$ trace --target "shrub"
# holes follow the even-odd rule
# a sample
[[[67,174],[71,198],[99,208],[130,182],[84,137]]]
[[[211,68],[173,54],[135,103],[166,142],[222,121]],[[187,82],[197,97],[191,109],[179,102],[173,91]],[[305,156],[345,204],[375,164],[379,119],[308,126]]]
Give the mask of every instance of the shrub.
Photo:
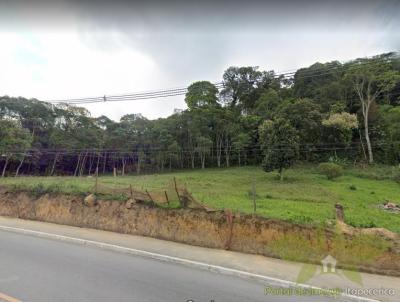
[[[323,163],[319,164],[318,169],[320,174],[327,176],[327,178],[331,180],[338,177],[342,175],[343,171],[342,167],[334,163],[326,162],[328,163]]]
[[[29,191],[29,192],[33,197],[38,198],[46,194],[56,194],[61,192],[62,191],[60,185],[58,184],[53,184],[47,185],[47,186],[42,183],[38,183],[38,184],[33,185]]]
[[[354,185],[350,185],[349,188],[351,190],[356,191],[357,189],[358,188]],[[371,194],[374,194],[372,191]]]
[[[395,182],[400,183],[400,171],[398,170],[394,171],[393,170],[392,177],[392,178]]]
[[[37,183],[39,184],[36,184],[31,188],[30,193],[33,197],[38,198],[43,195],[47,193],[45,186],[41,183]]]
[[[349,165],[349,160],[347,158],[331,157],[333,156],[329,157],[328,161],[329,163],[333,163],[341,166],[345,166]]]

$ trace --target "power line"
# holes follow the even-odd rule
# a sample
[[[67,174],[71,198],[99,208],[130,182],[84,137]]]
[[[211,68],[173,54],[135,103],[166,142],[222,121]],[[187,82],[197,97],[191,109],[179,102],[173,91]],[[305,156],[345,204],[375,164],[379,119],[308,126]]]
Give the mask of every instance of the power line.
[[[76,155],[84,153],[116,153],[123,154],[139,152],[164,152],[177,153],[181,152],[188,153],[198,152],[194,149],[183,148],[171,151],[170,149],[152,146],[146,146],[138,145],[136,146],[116,149],[110,148],[89,148],[71,149],[68,150],[64,149],[26,149],[28,150],[15,149],[1,150],[0,153],[26,154],[27,153],[55,154],[59,153],[72,154]],[[298,144],[299,150],[303,149],[306,152],[315,150],[322,151],[345,150],[358,149],[362,146],[361,142],[352,142],[347,146],[342,146],[345,145],[340,143],[302,144]],[[255,146],[239,148],[232,148],[232,152],[243,151],[260,151],[264,149],[261,145],[255,147]],[[400,141],[392,141],[388,142],[382,141],[380,142],[374,142],[372,145],[376,147],[381,146],[389,146],[395,144],[400,144]],[[281,148],[269,148],[269,150],[281,151],[288,150],[294,150],[291,144],[280,144]]]
[[[139,92],[128,94],[122,94],[116,95],[80,98],[76,98],[61,100],[51,100],[46,102],[54,104],[62,104],[62,103],[74,105],[79,104],[86,104],[119,101],[126,101],[143,100],[161,98],[184,95],[188,92],[188,87],[179,87],[175,88],[156,90]],[[357,59],[358,61],[350,61],[347,63],[338,63],[342,65],[337,65],[337,62],[326,63],[319,69],[310,70],[310,69],[301,68],[291,72],[283,72],[274,74],[274,79],[285,78],[290,78],[295,77],[296,80],[327,75],[331,75],[331,71],[337,70],[345,67],[345,64],[354,62],[356,67],[361,67],[366,64],[370,65],[380,63],[387,60],[381,57],[365,57]],[[217,82],[213,83],[218,90],[224,88],[224,82]],[[367,59],[371,60],[363,62],[359,60],[367,60]],[[297,77],[296,75],[300,70],[300,74]],[[331,64],[334,67],[330,67]],[[331,68],[326,68],[327,66]]]
[[[92,103],[102,102],[119,101],[124,101],[135,100],[156,98],[183,95],[187,93],[188,87],[184,87],[186,88],[181,88],[167,89],[152,91],[136,93],[115,95],[97,97],[85,98],[80,98],[63,100],[47,101],[53,103],[62,103],[73,104]],[[223,82],[215,83],[213,84],[217,89],[222,88]]]

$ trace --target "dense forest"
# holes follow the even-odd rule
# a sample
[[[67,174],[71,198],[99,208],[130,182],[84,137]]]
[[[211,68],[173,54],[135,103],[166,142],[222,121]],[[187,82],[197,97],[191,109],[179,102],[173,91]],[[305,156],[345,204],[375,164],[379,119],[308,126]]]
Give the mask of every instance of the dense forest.
[[[126,114],[117,123],[104,116],[93,118],[85,108],[64,104],[55,105],[37,100],[4,96],[0,98],[0,172],[3,176],[34,175],[90,175],[96,173],[145,173],[187,168],[224,167],[235,165],[262,164],[267,171],[288,167],[295,161],[319,162],[330,161],[349,163],[373,163],[400,164],[400,61],[397,53],[388,53],[370,58],[362,58],[343,63],[336,61],[323,64],[317,63],[290,73],[277,74],[273,71],[262,71],[255,67],[230,67],[223,74],[222,85],[217,86],[207,81],[196,82],[189,86],[185,98],[188,109],[176,112],[167,118],[148,120],[140,114]]]

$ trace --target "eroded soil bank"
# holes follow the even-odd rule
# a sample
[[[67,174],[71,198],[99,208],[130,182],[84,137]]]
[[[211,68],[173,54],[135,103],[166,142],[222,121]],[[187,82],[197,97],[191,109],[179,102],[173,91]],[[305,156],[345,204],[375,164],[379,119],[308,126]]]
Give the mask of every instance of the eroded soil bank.
[[[210,212],[192,209],[167,209],[136,204],[131,205],[129,210],[124,202],[100,200],[96,205],[90,206],[85,205],[82,198],[73,196],[61,195],[54,196],[44,195],[38,198],[32,197],[25,193],[9,193],[0,191],[0,215],[81,227],[92,228],[129,234],[146,236],[206,247],[224,249],[306,262],[317,263],[328,254],[334,256],[338,261],[339,266],[377,273],[400,276],[400,242],[398,234],[387,234],[384,230],[368,231],[351,228],[347,226],[338,228],[333,226],[325,229],[318,229],[311,226],[297,225],[286,222],[249,215],[232,214],[224,211]]]

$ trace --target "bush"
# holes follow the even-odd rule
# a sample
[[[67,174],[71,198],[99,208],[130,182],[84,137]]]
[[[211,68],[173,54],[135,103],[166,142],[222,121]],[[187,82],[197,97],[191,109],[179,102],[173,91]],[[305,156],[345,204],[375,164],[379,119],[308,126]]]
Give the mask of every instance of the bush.
[[[400,183],[400,170],[395,170],[397,171],[393,171],[392,176],[392,178],[395,182]]]
[[[59,184],[52,184],[45,186],[44,184],[40,183],[33,185],[29,191],[29,192],[33,197],[38,198],[46,194],[56,194],[62,192],[61,188]]]
[[[349,188],[349,190],[356,191],[357,189],[358,188],[354,185],[350,185]],[[373,192],[371,192],[371,194],[376,194]]]
[[[327,178],[331,180],[338,177],[342,175],[343,171],[342,167],[334,163],[327,162],[329,163],[323,163],[319,164],[318,169],[320,173],[326,176],[327,176]]]
[[[349,165],[349,160],[346,158],[333,157],[329,157],[328,161],[329,163],[333,163],[341,166],[345,166]]]

